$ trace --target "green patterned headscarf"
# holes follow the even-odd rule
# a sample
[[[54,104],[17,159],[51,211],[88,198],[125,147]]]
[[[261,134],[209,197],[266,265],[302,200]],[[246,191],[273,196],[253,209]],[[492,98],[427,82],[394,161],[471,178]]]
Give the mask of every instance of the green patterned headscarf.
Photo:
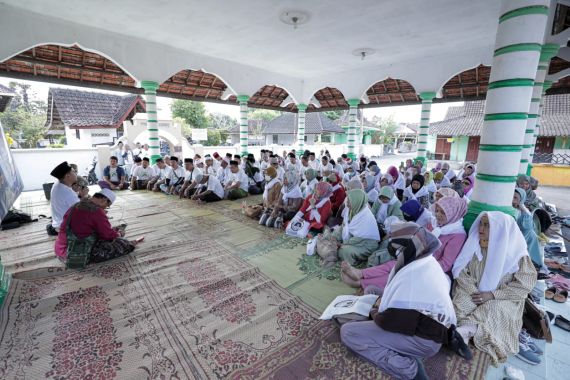
[[[368,199],[367,194],[363,190],[359,189],[350,190],[347,194],[349,200],[350,206],[349,218],[351,219],[361,211],[365,207],[367,207]]]

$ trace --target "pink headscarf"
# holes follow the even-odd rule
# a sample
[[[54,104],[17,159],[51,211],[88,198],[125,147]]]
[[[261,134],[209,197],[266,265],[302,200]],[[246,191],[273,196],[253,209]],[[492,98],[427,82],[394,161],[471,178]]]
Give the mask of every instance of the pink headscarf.
[[[447,224],[453,223],[459,220],[464,217],[467,212],[467,205],[466,201],[462,198],[456,197],[455,198],[449,197],[444,197],[439,200],[436,204],[443,209],[447,219]]]
[[[316,185],[315,190],[313,196],[317,202],[321,201],[322,199],[330,197],[332,194],[332,186],[327,182],[320,182]]]
[[[393,179],[394,182],[398,179],[399,175],[399,173],[398,169],[394,166],[391,166],[387,169],[387,173],[391,175]]]
[[[462,179],[462,182],[468,180],[470,184],[471,185],[467,186],[464,185],[464,194],[466,194],[472,189],[474,185],[474,181],[472,177],[473,176],[469,176]]]
[[[454,190],[450,188],[446,188],[442,187],[443,188],[438,189],[436,193],[438,193],[442,195],[442,197],[446,197],[459,198],[459,194]]]

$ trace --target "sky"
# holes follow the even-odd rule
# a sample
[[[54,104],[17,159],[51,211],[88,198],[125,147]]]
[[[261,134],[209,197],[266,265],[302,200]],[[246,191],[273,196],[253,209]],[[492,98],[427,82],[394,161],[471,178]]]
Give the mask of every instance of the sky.
[[[419,123],[421,115],[421,105],[413,105],[411,106],[402,106],[371,108],[364,108],[364,118],[371,119],[375,116],[379,116],[385,118],[392,116],[396,122],[407,123]],[[31,97],[36,100],[42,100],[47,101],[48,93],[50,87],[68,88],[109,93],[115,93],[110,91],[87,89],[79,87],[65,86],[45,83],[41,82],[19,81],[7,78],[0,78],[0,83],[6,86],[13,81],[20,82],[32,85],[31,92]],[[237,106],[205,102],[205,107],[208,113],[218,113],[227,114],[239,121],[239,107]],[[431,122],[441,121],[445,116],[448,107],[463,104],[462,103],[440,103],[432,105]],[[173,99],[161,97],[157,97],[157,101],[158,115],[159,119],[170,119],[170,105]]]

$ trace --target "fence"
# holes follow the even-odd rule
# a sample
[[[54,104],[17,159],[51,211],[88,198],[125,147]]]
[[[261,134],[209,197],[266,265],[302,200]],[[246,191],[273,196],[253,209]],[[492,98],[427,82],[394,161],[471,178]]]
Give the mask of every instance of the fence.
[[[533,163],[541,163],[557,165],[570,165],[570,155],[566,154],[559,153],[553,154],[555,153],[535,153],[533,157]]]

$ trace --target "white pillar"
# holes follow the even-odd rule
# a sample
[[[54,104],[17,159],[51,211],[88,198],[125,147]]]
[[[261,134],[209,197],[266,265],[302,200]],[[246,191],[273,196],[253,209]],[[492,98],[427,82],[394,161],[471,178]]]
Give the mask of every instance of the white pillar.
[[[433,98],[435,98],[436,94],[435,92],[423,92],[419,94],[419,95],[422,100],[421,118],[420,123],[417,147],[418,155],[417,160],[422,161],[425,168],[427,163],[427,143],[429,132],[429,128],[431,109]]]
[[[243,156],[248,154],[248,104],[249,96],[245,95],[240,95],[237,97],[240,107],[240,148],[241,152],[239,153]]]
[[[532,0],[522,2],[518,0],[502,0],[493,60],[485,106],[485,113],[480,145],[476,181],[470,204],[468,213],[464,219],[466,228],[469,228],[479,213],[485,211],[498,210],[514,215],[514,210],[511,205],[516,180],[519,169],[534,82],[547,20],[549,0]]]
[[[348,151],[347,155],[353,160],[357,159],[355,148],[355,144],[357,136],[356,131],[356,127],[357,107],[360,102],[360,99],[348,99],[349,109],[349,121],[347,141]]]
[[[297,105],[298,113],[298,119],[297,138],[297,142],[298,150],[297,155],[299,156],[303,154],[305,149],[304,147],[305,131],[305,123],[306,111],[307,105],[302,103]]]
[[[532,96],[525,133],[525,137],[524,141],[519,170],[519,174],[530,174],[532,160],[536,139],[538,132],[541,105],[544,83],[548,70],[551,58],[555,56],[558,51],[559,46],[555,44],[546,44],[542,46],[538,67],[535,78]]]
[[[160,149],[158,133],[157,106],[156,108],[156,91],[160,85],[156,82],[152,81],[142,81],[141,84],[145,91],[146,108],[147,116],[147,129],[149,136],[149,150],[151,155],[150,159],[151,163],[155,163],[156,159],[160,158]]]

